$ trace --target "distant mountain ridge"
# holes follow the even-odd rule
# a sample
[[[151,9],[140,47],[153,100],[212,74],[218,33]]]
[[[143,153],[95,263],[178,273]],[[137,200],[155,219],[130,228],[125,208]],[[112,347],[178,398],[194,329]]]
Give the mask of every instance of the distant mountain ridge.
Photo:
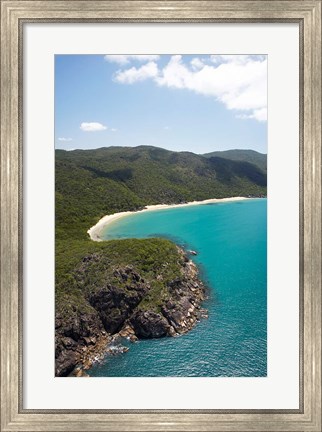
[[[77,376],[106,350],[107,343],[112,343],[114,335],[118,333],[124,337],[155,337],[180,333],[182,328],[189,330],[202,315],[199,305],[203,298],[203,284],[198,278],[198,271],[184,251],[168,240],[159,238],[115,240],[104,242],[91,241],[86,231],[103,216],[121,211],[138,210],[149,204],[170,203],[245,195],[266,195],[266,172],[253,163],[228,159],[215,155],[208,157],[187,152],[175,152],[153,147],[112,147],[93,150],[56,151],[55,202],[55,354],[56,376],[66,376],[72,373]],[[192,303],[197,312],[191,312]]]
[[[209,153],[201,155],[208,158],[215,157],[219,157],[231,160],[238,161],[242,161],[251,163],[257,166],[265,172],[267,172],[267,154],[260,153],[253,150],[246,150],[235,149],[231,150],[221,151],[216,151]]]
[[[56,150],[56,216],[57,236],[64,225],[67,229],[66,221],[75,220],[75,224],[81,221],[88,223],[88,228],[104,215],[127,210],[135,210],[151,204],[168,203],[176,203],[213,198],[221,198],[231,196],[266,195],[266,172],[257,165],[245,160],[241,161],[210,155],[206,157],[189,152],[176,152],[150,146],[140,146],[138,147],[110,147],[91,150],[78,150],[72,151]]]

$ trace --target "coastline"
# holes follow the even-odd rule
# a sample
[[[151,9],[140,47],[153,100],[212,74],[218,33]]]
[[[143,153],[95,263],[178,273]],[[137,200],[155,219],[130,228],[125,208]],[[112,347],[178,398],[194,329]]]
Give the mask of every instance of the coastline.
[[[116,213],[109,215],[104,216],[93,226],[87,231],[92,241],[103,241],[100,235],[103,229],[113,222],[122,218],[129,215],[144,212],[153,211],[173,208],[190,206],[197,205],[227,202],[239,201],[243,200],[252,199],[254,198],[240,197],[228,197],[226,198],[217,198],[209,199],[201,201],[194,201],[186,203],[178,204],[164,204],[150,205],[141,210],[133,211],[129,211]]]
[[[133,343],[141,339],[153,339],[167,336],[174,337],[187,333],[202,319],[208,318],[208,311],[201,306],[206,297],[206,288],[199,276],[198,268],[187,256],[183,248],[177,247],[174,258],[180,272],[179,276],[166,282],[163,279],[164,270],[160,268],[158,274],[167,294],[160,297],[160,310],[152,303],[141,308],[141,302],[148,298],[151,287],[149,280],[145,279],[147,273],[139,273],[129,264],[114,270],[113,275],[126,285],[122,286],[106,285],[105,278],[95,287],[95,292],[87,293],[85,298],[92,307],[92,311],[84,312],[80,315],[70,314],[65,318],[56,314],[55,320],[56,336],[56,345],[55,376],[89,377],[87,372],[95,363],[101,363],[107,354],[116,355],[126,352],[131,348],[123,344],[125,339]],[[77,276],[83,280],[93,271],[93,262],[88,255],[81,263],[77,270]],[[95,263],[104,262],[104,254],[93,253]],[[117,298],[122,297],[122,304],[113,304],[113,295]],[[132,290],[127,290],[126,280]],[[113,309],[121,313],[113,315]]]

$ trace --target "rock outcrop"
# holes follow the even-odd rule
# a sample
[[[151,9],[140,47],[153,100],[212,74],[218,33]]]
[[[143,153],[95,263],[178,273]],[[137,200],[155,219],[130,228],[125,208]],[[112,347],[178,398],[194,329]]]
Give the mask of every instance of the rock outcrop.
[[[158,338],[169,334],[170,326],[167,320],[162,314],[147,310],[147,311],[138,310],[134,313],[130,319],[130,323],[132,326],[137,337],[140,338]]]
[[[85,360],[89,352],[94,352],[96,345],[104,340],[108,341],[108,336],[100,319],[96,311],[94,309],[92,312],[84,313],[76,313],[72,315],[63,317],[57,312],[55,319],[55,354],[56,376],[66,376],[70,374],[81,359]]]
[[[88,300],[92,307],[97,311],[106,331],[112,334],[120,330],[126,320],[130,316],[134,309],[140,302],[151,287],[132,267],[126,267],[123,269],[116,269],[114,272],[114,276],[124,282],[124,288],[109,284],[88,295]]]
[[[158,283],[162,284],[162,294],[158,301],[151,301],[151,282],[144,277],[132,266],[125,266],[121,268],[115,268],[109,280],[91,283],[90,288],[86,288],[93,268],[101,263],[99,255],[85,257],[75,271],[75,277],[79,284],[84,286],[84,307],[75,306],[70,314],[56,312],[56,376],[82,375],[82,369],[87,369],[96,361],[100,360],[106,352],[114,352],[113,344],[120,337],[125,337],[132,341],[145,338],[158,338],[166,336],[175,336],[189,331],[206,312],[201,308],[201,304],[205,297],[205,288],[198,276],[198,271],[195,265],[187,257],[183,250],[178,248],[178,254],[180,266],[180,276],[164,283],[162,274],[156,276]]]

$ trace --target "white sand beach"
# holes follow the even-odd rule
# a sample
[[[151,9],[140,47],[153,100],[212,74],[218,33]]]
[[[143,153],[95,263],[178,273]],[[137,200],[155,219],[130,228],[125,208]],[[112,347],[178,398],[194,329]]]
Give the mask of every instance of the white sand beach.
[[[164,204],[150,205],[141,210],[135,211],[131,211],[121,212],[105,216],[99,220],[97,224],[90,228],[87,232],[93,241],[102,241],[101,234],[103,230],[111,223],[124,217],[133,214],[144,212],[151,211],[181,207],[206,204],[226,202],[237,201],[245,200],[250,198],[242,197],[230,197],[226,198],[218,199],[217,198],[200,201],[194,201],[186,203],[178,204]]]

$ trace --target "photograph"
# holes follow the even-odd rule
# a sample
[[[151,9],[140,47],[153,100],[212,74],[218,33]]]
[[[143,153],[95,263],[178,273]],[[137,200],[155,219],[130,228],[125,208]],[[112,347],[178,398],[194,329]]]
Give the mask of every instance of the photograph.
[[[321,432],[321,352],[322,223],[321,210],[322,99],[321,50],[322,0],[273,1],[83,0],[1,0],[0,134],[1,248],[0,282],[1,352],[0,370],[1,382],[0,432],[123,432],[223,432],[295,432]]]
[[[55,377],[249,377],[267,377],[267,153],[267,104],[268,56],[264,54],[106,54],[54,54],[55,190]]]

